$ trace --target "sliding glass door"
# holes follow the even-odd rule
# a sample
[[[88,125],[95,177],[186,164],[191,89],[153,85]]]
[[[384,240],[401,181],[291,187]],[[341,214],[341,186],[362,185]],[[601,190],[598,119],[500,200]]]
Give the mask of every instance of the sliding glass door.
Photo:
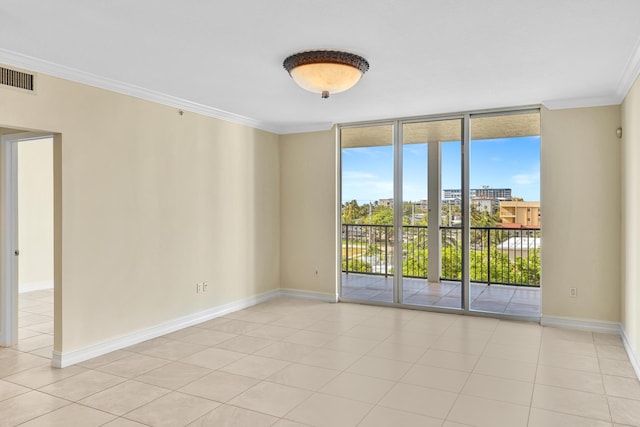
[[[470,191],[468,202],[470,209],[470,262],[471,310],[525,316],[540,316],[540,251],[541,247],[540,228],[540,116],[537,112],[473,115],[470,121],[470,157],[469,161]]]
[[[539,153],[540,143],[538,110],[493,114],[466,114],[451,117],[402,120],[364,125],[342,126],[339,132],[341,152],[341,299],[426,307],[437,310],[477,311],[531,317],[539,316],[540,252]]]
[[[341,262],[342,266],[341,294],[344,298],[393,303],[394,299],[393,276],[395,272],[394,257],[394,194],[393,190],[394,170],[393,124],[383,124],[382,125],[345,128],[340,129],[342,171],[341,206]]]
[[[462,285],[459,275],[462,269],[461,246],[460,197],[448,200],[441,199],[442,188],[461,188],[460,181],[462,119],[439,120],[402,123],[402,197],[403,201],[402,234],[402,304],[458,309],[463,308]]]

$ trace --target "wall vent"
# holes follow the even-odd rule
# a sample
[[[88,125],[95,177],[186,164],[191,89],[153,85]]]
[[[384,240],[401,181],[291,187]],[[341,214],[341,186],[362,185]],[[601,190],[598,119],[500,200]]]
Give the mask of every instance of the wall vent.
[[[0,84],[12,87],[30,91],[34,91],[34,75],[32,74],[3,67],[0,67]]]

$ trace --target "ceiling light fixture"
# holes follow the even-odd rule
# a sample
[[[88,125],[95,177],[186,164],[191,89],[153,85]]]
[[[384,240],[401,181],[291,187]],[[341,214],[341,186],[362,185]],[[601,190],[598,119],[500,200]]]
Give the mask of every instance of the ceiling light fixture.
[[[347,90],[355,85],[369,68],[369,61],[358,55],[345,52],[329,50],[320,50],[316,51],[308,51],[295,54],[288,57],[283,61],[283,66],[298,85],[309,91],[321,94],[322,98],[328,98],[330,93],[339,93]]]

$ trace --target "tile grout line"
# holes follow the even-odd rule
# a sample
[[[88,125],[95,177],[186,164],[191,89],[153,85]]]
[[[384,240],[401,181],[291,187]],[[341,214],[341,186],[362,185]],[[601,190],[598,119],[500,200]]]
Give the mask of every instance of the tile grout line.
[[[533,380],[533,385],[531,393],[531,396],[529,404],[529,409],[527,419],[527,426],[531,422],[531,418],[532,412],[534,408],[533,403],[537,385],[537,379],[538,371],[540,364],[540,359],[542,348],[543,342],[543,338],[544,330],[541,330],[540,335],[540,340],[538,346],[538,352],[536,360],[536,365],[535,372]]]

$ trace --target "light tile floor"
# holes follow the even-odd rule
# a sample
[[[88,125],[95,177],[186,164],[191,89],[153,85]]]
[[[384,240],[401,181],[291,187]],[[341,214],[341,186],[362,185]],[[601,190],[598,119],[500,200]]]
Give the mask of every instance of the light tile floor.
[[[498,285],[487,286],[487,284],[471,283],[471,309],[478,311],[533,317],[540,317],[540,288],[518,286]],[[461,308],[460,283],[443,281],[439,283],[433,283],[423,279],[403,278],[403,303],[412,305],[429,306],[444,308]],[[348,274],[342,273],[342,295],[347,298],[366,301],[393,302],[393,278],[375,275],[368,275],[352,273]]]
[[[296,299],[280,298],[60,370],[49,368],[49,359],[18,349],[0,349],[0,426],[49,426],[248,426],[252,427],[341,426],[377,427],[400,426],[488,426],[492,427],[617,426],[640,426],[640,385],[618,336],[544,327],[531,323],[344,303],[332,304]]]
[[[23,293],[19,294],[19,314],[18,319],[19,333],[18,331],[19,343],[13,348],[22,352],[45,357],[50,359],[52,354],[53,340],[53,289],[49,289]]]

